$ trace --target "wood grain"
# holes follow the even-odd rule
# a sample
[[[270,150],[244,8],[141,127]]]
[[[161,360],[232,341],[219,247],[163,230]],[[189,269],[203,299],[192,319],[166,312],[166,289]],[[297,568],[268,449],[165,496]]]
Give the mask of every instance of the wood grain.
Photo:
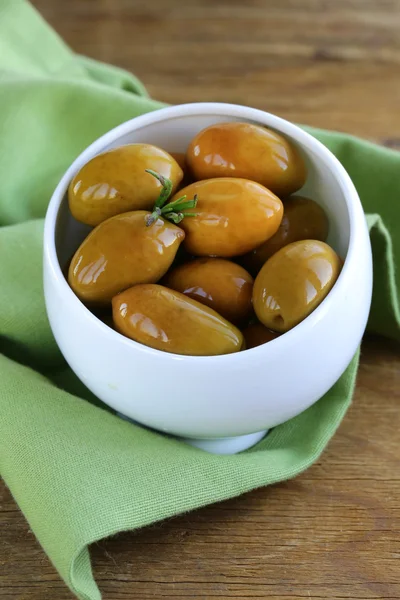
[[[212,100],[242,103],[268,110],[296,122],[346,131],[376,140],[400,143],[400,119],[398,115],[400,102],[400,0],[224,0],[71,0],[64,2],[49,0],[35,0],[35,4],[63,37],[76,51],[129,69],[142,79],[153,97],[171,103]]]
[[[297,479],[161,523],[138,532],[123,534],[92,547],[94,572],[106,600],[179,598],[247,600],[260,597],[275,600],[326,599],[400,599],[400,351],[384,340],[370,338],[365,341],[355,400],[339,431],[318,463]],[[34,0],[37,7],[75,51],[130,69],[140,77],[154,97],[170,103],[204,100],[236,102],[267,109],[297,122],[346,131],[400,148],[400,0],[253,0],[249,1],[207,0],[72,0],[68,1]],[[72,598],[35,539],[4,485],[0,492],[0,598],[7,600],[68,600]]]

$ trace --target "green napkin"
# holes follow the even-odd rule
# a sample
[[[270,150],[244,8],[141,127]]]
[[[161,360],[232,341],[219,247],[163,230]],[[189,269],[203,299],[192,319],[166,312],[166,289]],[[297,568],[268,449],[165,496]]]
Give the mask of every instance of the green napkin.
[[[81,599],[97,600],[101,596],[92,576],[88,548],[92,542],[126,529],[132,529],[272,483],[293,477],[317,460],[347,410],[352,396],[359,357],[355,357],[344,375],[323,399],[293,420],[274,429],[266,439],[252,449],[236,456],[215,456],[125,422],[103,409],[69,370],[55,344],[46,318],[42,289],[42,241],[43,219],[49,198],[59,178],[76,156],[95,138],[121,122],[163,105],[148,98],[140,82],[128,73],[73,54],[49,28],[28,3],[18,0],[0,0],[0,351],[0,469],[4,479],[38,539],[70,589]],[[354,180],[367,213],[373,247],[375,285],[369,329],[400,341],[399,282],[395,278],[395,265],[400,266],[400,155],[345,135],[310,130],[338,156]]]

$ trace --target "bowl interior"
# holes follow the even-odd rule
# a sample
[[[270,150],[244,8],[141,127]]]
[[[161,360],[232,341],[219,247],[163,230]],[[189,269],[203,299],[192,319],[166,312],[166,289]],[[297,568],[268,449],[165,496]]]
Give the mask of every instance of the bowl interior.
[[[347,253],[350,237],[350,218],[345,196],[340,183],[333,173],[329,158],[318,150],[318,146],[312,138],[301,136],[303,132],[291,126],[291,134],[284,131],[281,132],[296,145],[305,159],[308,170],[308,177],[305,186],[297,193],[309,196],[321,205],[328,215],[330,226],[328,242],[344,260]],[[131,121],[130,130],[115,137],[110,143],[109,135],[102,148],[97,144],[96,150],[89,156],[85,152],[85,158],[78,157],[73,166],[71,178],[92,156],[114,147],[134,142],[145,142],[157,145],[168,151],[175,152],[184,152],[193,136],[206,127],[214,123],[228,121],[245,121],[255,123],[277,129],[274,117],[265,113],[260,113],[260,117],[256,120],[228,114],[198,114],[175,116],[171,117],[167,115],[162,119],[142,125],[135,125],[136,120]],[[91,228],[77,222],[69,211],[66,192],[60,204],[57,217],[55,237],[57,255],[61,269],[64,270],[72,256]]]

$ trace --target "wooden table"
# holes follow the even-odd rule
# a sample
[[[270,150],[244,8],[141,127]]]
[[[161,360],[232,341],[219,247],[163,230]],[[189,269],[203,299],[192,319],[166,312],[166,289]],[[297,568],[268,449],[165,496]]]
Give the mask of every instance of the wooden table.
[[[365,341],[354,404],[320,461],[296,480],[250,493],[237,499],[192,513],[138,532],[124,534],[95,546],[92,550],[94,572],[106,600],[179,598],[226,599],[268,598],[277,600],[324,599],[400,599],[400,357],[398,348],[380,339],[369,339]],[[400,0],[71,0],[35,0],[34,4],[76,51],[135,71],[154,97],[172,103],[205,100],[236,102],[266,109],[296,122],[346,131],[400,148]],[[72,598],[39,546],[5,487],[0,492],[2,600],[66,600]]]

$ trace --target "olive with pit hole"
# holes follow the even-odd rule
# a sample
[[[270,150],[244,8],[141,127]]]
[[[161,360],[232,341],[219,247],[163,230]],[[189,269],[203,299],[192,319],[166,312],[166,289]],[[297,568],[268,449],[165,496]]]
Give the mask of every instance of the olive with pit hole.
[[[260,322],[270,329],[280,332],[286,332],[298,324],[314,311],[329,293],[338,278],[341,268],[341,260],[334,250],[324,242],[317,240],[304,240],[292,243],[282,248],[266,262],[255,279],[253,290],[253,307]]]

